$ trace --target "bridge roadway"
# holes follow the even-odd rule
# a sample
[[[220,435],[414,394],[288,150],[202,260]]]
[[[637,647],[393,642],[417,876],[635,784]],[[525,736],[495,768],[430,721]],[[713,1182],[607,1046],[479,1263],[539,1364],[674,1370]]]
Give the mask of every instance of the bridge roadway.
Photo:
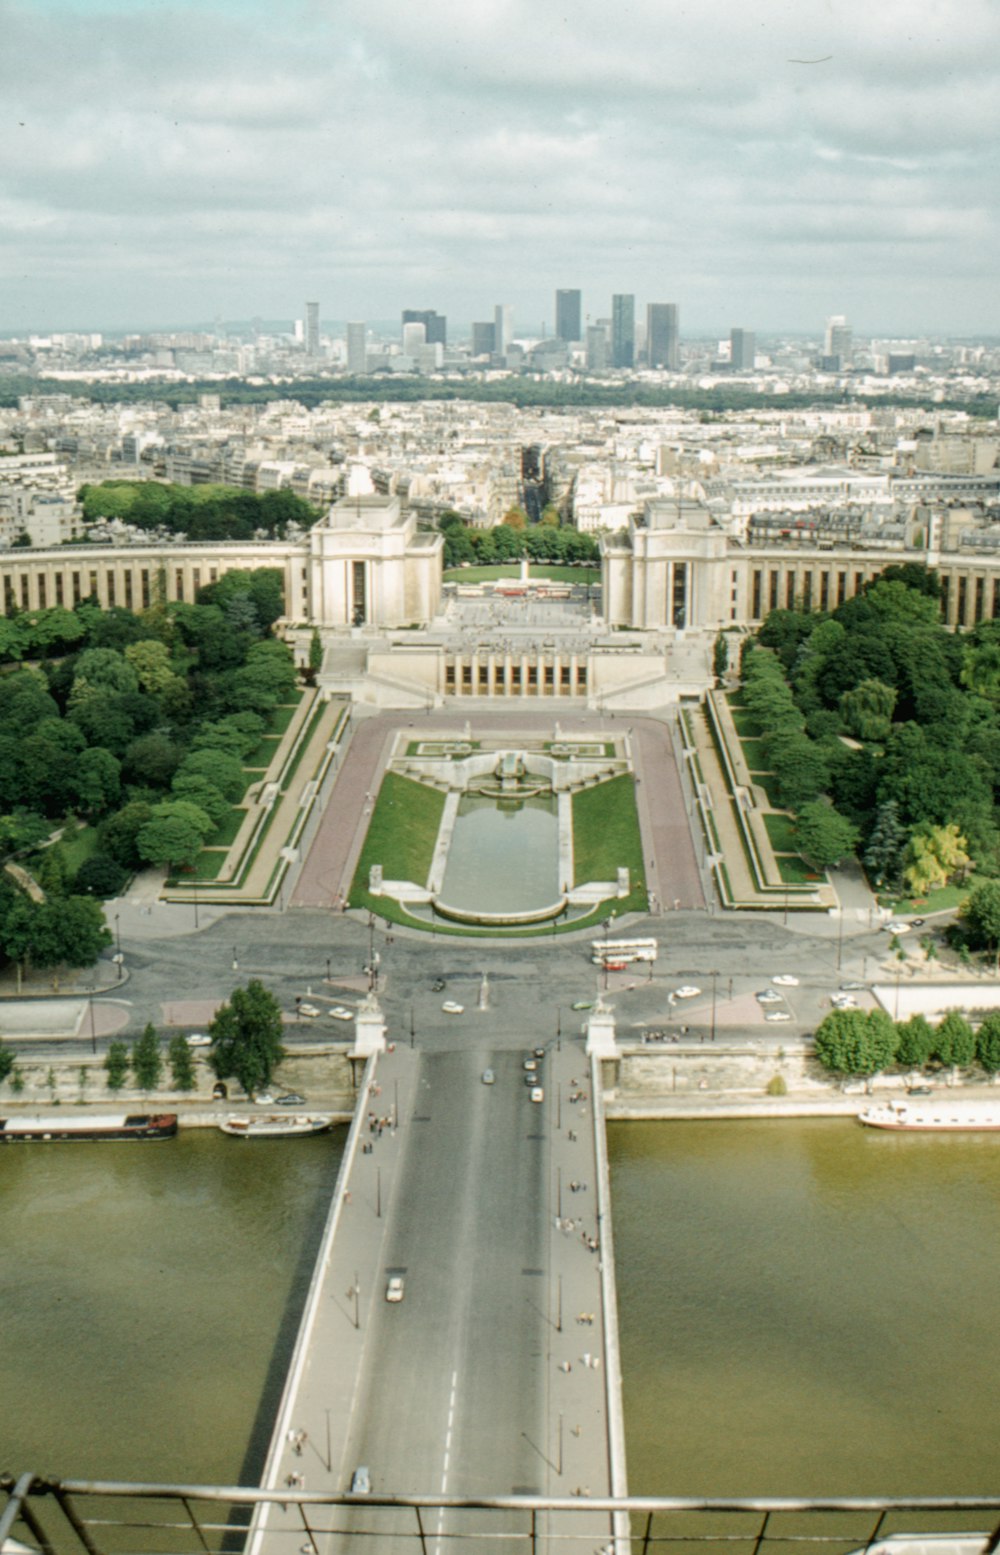
[[[613,1272],[606,1261],[610,1240],[602,1117],[595,1112],[590,1066],[579,1039],[550,1042],[539,1066],[545,1101],[532,1103],[523,1065],[529,1046],[488,1032],[486,1011],[467,1046],[427,1053],[399,1046],[369,1063],[279,1414],[262,1484],[328,1493],[348,1491],[357,1465],[370,1469],[373,1504],[380,1495],[597,1497],[625,1493]],[[427,1513],[429,1548],[475,1529],[528,1528],[527,1515],[450,1510]],[[379,1531],[378,1548],[383,1550],[391,1526],[416,1534],[414,1514],[363,1503],[337,1512],[335,1526]],[[304,1526],[294,1508],[270,1508],[253,1550],[300,1550]],[[567,1522],[591,1550],[608,1542],[608,1514],[582,1515],[585,1500]],[[389,1304],[384,1294],[391,1273],[404,1276],[404,1300]],[[318,1541],[320,1554],[347,1547],[350,1540],[332,1536]],[[492,1086],[481,1080],[487,1066],[496,1074]],[[327,1510],[318,1525],[332,1526]]]

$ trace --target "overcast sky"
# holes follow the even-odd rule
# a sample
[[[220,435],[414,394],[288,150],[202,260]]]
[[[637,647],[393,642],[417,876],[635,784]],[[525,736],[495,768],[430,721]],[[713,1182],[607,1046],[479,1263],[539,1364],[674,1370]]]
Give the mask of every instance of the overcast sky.
[[[155,326],[183,322],[302,316],[305,298],[319,298],[323,320],[393,318],[403,306],[436,307],[456,323],[491,317],[495,302],[514,304],[516,328],[553,327],[555,287],[582,287],[586,315],[607,316],[613,291],[679,304],[682,333],[748,329],[819,331],[827,314],[846,313],[859,333],[998,334],[1000,27],[999,0],[266,0],[199,0],[188,7],[159,0],[0,0],[0,330]]]

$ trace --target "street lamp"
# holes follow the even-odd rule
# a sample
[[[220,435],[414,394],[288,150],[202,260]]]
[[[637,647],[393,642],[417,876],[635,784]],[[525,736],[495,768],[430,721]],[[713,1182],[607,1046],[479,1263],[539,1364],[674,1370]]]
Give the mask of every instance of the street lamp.
[[[121,947],[119,923],[119,915],[117,912],[114,917],[116,944],[116,951],[119,956],[121,955]]]
[[[232,961],[232,970],[236,973],[239,969],[239,965],[237,948],[234,946]]]
[[[716,994],[718,971],[712,971],[712,999],[711,1018],[710,1041],[714,1043],[716,1036]]]

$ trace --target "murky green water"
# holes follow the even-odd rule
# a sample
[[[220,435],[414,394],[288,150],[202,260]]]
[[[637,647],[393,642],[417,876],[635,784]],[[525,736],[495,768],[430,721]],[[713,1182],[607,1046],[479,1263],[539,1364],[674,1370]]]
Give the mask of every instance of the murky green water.
[[[3,1408],[0,1412],[0,1468],[67,1476],[231,1483],[246,1477],[245,1461],[265,1443],[342,1152],[343,1132],[296,1141],[233,1141],[210,1131],[184,1132],[174,1141],[152,1144],[11,1145],[0,1151],[0,1311],[3,1315]]]
[[[997,1322],[997,1251],[1000,1228],[1000,1137],[882,1136],[846,1121],[812,1120],[803,1122],[618,1124],[610,1132],[630,1491],[639,1494],[995,1493],[1000,1432],[1000,1327]]]
[[[610,1130],[630,1485],[635,1494],[962,1493],[996,1491],[1000,1408],[996,1274],[1000,1205],[1000,1138],[882,1137],[840,1120],[749,1124],[620,1124]],[[244,1478],[267,1435],[342,1149],[342,1136],[246,1144],[199,1131],[160,1146],[27,1146],[0,1150],[0,1310],[3,1314],[3,1410],[0,1414],[0,1467],[59,1475],[229,1482]]]
[[[443,903],[470,912],[512,913],[529,911],[555,903],[559,895],[558,864],[559,831],[556,801],[550,795],[511,803],[467,794],[460,801],[440,893]]]

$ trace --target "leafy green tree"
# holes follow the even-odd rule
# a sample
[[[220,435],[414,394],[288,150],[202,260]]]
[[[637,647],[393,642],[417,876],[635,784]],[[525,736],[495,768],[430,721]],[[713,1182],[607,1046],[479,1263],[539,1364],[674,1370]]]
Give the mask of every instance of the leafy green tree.
[[[112,1041],[109,1046],[105,1059],[105,1068],[107,1076],[107,1085],[110,1090],[116,1092],[122,1089],[126,1081],[129,1069],[129,1051],[127,1045],[121,1041]]]
[[[89,897],[67,896],[35,902],[22,894],[8,912],[2,931],[4,949],[10,958],[43,969],[65,965],[80,967],[92,965],[112,940],[99,903]]]
[[[166,867],[193,864],[202,848],[205,839],[214,828],[211,818],[198,806],[184,799],[165,802],[154,807],[150,818],[139,831],[136,838],[136,848],[143,859],[159,867]]]
[[[897,1030],[891,1019],[882,1011],[834,1010],[822,1021],[815,1034],[814,1049],[817,1057],[828,1070],[847,1075],[870,1076],[887,1068],[895,1058],[897,1043]]]
[[[257,712],[266,711],[281,702],[290,700],[295,690],[295,669],[291,654],[285,644],[267,641],[255,644],[249,649],[244,666],[235,672],[233,682],[237,705]]]
[[[976,1037],[970,1025],[958,1012],[949,1012],[936,1027],[934,1057],[942,1064],[956,1068],[969,1066],[976,1058]]]
[[[725,633],[719,632],[716,637],[713,650],[713,673],[717,679],[721,679],[725,674],[729,665],[729,648],[728,639]]]
[[[85,649],[77,658],[74,668],[74,678],[69,700],[70,707],[74,707],[86,700],[107,693],[120,693],[137,691],[139,684],[137,673],[120,652],[106,648]]]
[[[944,886],[952,876],[969,865],[971,861],[965,849],[965,840],[956,825],[938,826],[925,825],[916,829],[911,835],[907,850],[904,878],[913,896],[922,896],[935,887]]]
[[[82,863],[73,881],[73,892],[84,897],[88,895],[106,900],[120,895],[128,881],[129,872],[108,854],[98,852],[92,855]]]
[[[173,667],[169,650],[166,644],[156,639],[147,638],[128,645],[124,650],[125,658],[134,671],[141,689],[151,694],[158,695],[168,690],[179,678]]]
[[[906,1021],[897,1024],[897,1037],[898,1043],[896,1057],[898,1064],[910,1067],[922,1068],[930,1059],[934,1051],[936,1038],[934,1029],[922,1014],[916,1014]]]
[[[217,827],[229,812],[231,807],[229,802],[216,786],[206,778],[196,773],[188,772],[179,772],[172,783],[172,793],[177,798],[194,804],[201,808]]]
[[[171,1085],[174,1090],[185,1092],[193,1090],[196,1083],[194,1059],[184,1036],[178,1033],[171,1038],[168,1049],[168,1059],[171,1075]]]
[[[154,730],[131,741],[125,752],[123,772],[128,781],[139,785],[162,789],[168,787],[183,757],[183,750],[164,730]]]
[[[91,747],[81,752],[77,760],[73,776],[78,806],[88,816],[99,816],[111,810],[119,803],[121,795],[120,763],[109,751],[100,747]]]
[[[147,1023],[138,1041],[133,1045],[131,1059],[132,1069],[138,1086],[145,1091],[155,1090],[160,1082],[163,1070],[163,1062],[161,1046],[156,1030],[152,1023]]]
[[[235,802],[242,798],[247,780],[238,758],[220,750],[202,749],[185,756],[176,776],[197,776],[206,780],[230,802]]]
[[[130,872],[140,868],[145,861],[137,846],[137,835],[151,818],[153,811],[152,805],[142,800],[133,800],[116,813],[103,820],[98,827],[98,841],[101,850]]]
[[[17,808],[12,814],[0,815],[0,857],[6,857],[38,846],[48,837],[52,829],[51,824],[46,818],[31,811]]]
[[[790,809],[799,810],[824,792],[829,779],[829,767],[822,749],[802,733],[790,731],[772,734],[765,738],[766,753],[779,787],[783,803]]]
[[[858,841],[858,828],[832,806],[820,800],[803,805],[795,822],[796,843],[803,855],[819,870],[835,865],[854,852]]]
[[[1000,1011],[992,1011],[982,1021],[976,1033],[976,1057],[985,1071],[992,1076],[1000,1071]]]
[[[323,647],[318,629],[314,627],[310,638],[307,661],[304,677],[308,685],[314,685],[323,661]]]
[[[1000,962],[1000,880],[987,880],[974,888],[959,909],[960,916],[969,939],[974,948],[990,949]]]
[[[218,1010],[208,1029],[213,1041],[210,1062],[219,1080],[234,1076],[248,1094],[252,1095],[268,1086],[276,1067],[283,1057],[281,1008],[274,996],[255,978],[244,988],[235,988],[229,1001]]]
[[[848,731],[860,740],[882,742],[888,735],[897,698],[896,689],[874,679],[866,679],[850,690],[844,692],[840,699],[840,710]]]
[[[6,1080],[11,1074],[15,1067],[16,1059],[15,1055],[11,1049],[0,1041],[0,1082]]]

